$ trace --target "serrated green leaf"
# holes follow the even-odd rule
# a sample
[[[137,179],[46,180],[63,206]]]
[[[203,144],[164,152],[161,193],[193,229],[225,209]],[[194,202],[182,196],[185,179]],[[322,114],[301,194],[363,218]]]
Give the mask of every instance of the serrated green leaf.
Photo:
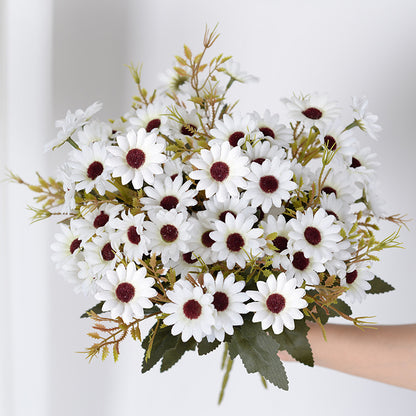
[[[148,371],[161,360],[164,354],[169,350],[175,347],[178,340],[178,336],[171,335],[171,327],[158,328],[156,335],[154,337],[151,349],[150,355],[146,361],[146,353],[142,362],[142,374]],[[153,331],[156,327],[157,323],[149,333],[147,337],[143,341],[142,346],[146,351],[149,347],[150,341],[153,335]]]
[[[345,302],[342,300],[338,298],[336,302],[331,305],[339,311],[349,316],[353,315],[352,314],[352,310],[350,306]],[[330,310],[329,317],[335,317],[340,315],[335,312],[336,311]]]
[[[93,307],[88,310],[83,314],[82,313],[81,318],[87,318],[90,316],[89,313],[92,312],[96,313],[97,315],[105,312],[102,309],[102,307],[104,303],[104,301],[103,301],[101,302],[100,302]]]
[[[314,361],[311,347],[307,338],[307,334],[310,329],[304,320],[297,320],[296,325],[294,330],[285,329],[282,333],[277,335],[271,332],[268,334],[271,336],[277,341],[280,346],[280,350],[285,350],[296,360],[308,366],[314,367]]]
[[[370,281],[369,281],[371,288],[366,291],[366,293],[371,294],[378,294],[385,293],[396,289],[388,283],[384,281],[380,278],[376,276]]]
[[[198,353],[200,356],[205,355],[213,351],[221,344],[220,341],[216,340],[215,340],[212,342],[208,342],[207,338],[205,338],[200,342],[199,342],[197,346],[198,348]]]
[[[248,373],[253,373],[257,372],[267,380],[281,389],[288,390],[288,381],[284,367],[280,359],[277,354],[279,350],[279,345],[275,339],[269,336],[262,330],[260,325],[251,322],[247,322],[241,327],[237,327],[229,345],[230,358],[233,359],[239,355]]]
[[[175,347],[166,351],[163,357],[160,369],[161,372],[167,371],[169,369],[179,361],[186,351],[194,350],[197,344],[195,340],[191,338],[191,339],[184,343],[184,342],[179,338]]]

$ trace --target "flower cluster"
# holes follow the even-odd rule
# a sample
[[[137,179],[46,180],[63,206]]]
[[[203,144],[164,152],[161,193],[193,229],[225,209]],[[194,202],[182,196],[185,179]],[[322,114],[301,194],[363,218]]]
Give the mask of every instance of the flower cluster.
[[[88,350],[91,357],[101,352],[105,358],[111,345],[117,358],[119,342],[129,333],[141,341],[146,352],[142,369],[146,371],[162,358],[162,368],[167,369],[177,361],[168,351],[176,350],[179,356],[189,349],[196,349],[202,356],[224,342],[229,349],[229,360],[239,355],[245,364],[259,352],[274,362],[278,350],[285,349],[299,361],[314,365],[307,338],[307,321],[315,321],[323,327],[330,316],[341,316],[359,325],[348,304],[362,301],[368,294],[389,291],[391,287],[373,274],[371,267],[377,251],[397,245],[397,233],[378,242],[375,235],[380,219],[401,222],[397,216],[387,216],[377,196],[375,175],[378,164],[376,155],[361,143],[355,132],[360,129],[375,139],[379,129],[376,116],[367,112],[367,99],[353,98],[351,124],[344,125],[337,103],[318,93],[284,99],[290,123],[286,126],[274,112],[238,114],[227,100],[227,93],[233,84],[253,80],[228,57],[220,55],[205,64],[203,58],[216,39],[215,32],[206,32],[203,53],[194,56],[186,45],[183,57],[176,56],[177,66],[165,75],[166,86],[149,96],[142,86],[138,69],[130,68],[139,91],[129,112],[109,123],[94,118],[101,107],[97,102],[84,111],[78,110],[57,123],[58,136],[47,148],[56,148],[66,143],[72,146],[55,182],[48,183],[43,178],[37,192],[42,193],[48,185],[59,185],[37,214],[39,219],[54,214],[65,215],[52,247],[54,261],[60,273],[72,283],[76,291],[100,302],[86,314],[98,322],[91,336],[99,340]],[[260,365],[254,370],[274,384],[286,389],[286,384]],[[142,340],[139,323],[150,318],[156,321],[146,338]],[[113,321],[112,329],[101,323]],[[300,354],[296,345],[306,346]]]

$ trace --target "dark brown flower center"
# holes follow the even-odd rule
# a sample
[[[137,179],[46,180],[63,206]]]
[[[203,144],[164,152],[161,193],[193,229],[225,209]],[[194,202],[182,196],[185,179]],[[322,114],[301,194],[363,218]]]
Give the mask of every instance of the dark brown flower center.
[[[350,166],[350,167],[354,168],[358,168],[358,167],[362,166],[362,165],[359,160],[354,157],[352,157],[352,162]]]
[[[183,253],[182,257],[185,262],[189,264],[193,264],[197,262],[197,259],[193,259],[192,257],[192,253],[193,252]]]
[[[135,287],[130,283],[126,282],[122,282],[117,286],[116,291],[116,295],[119,300],[124,303],[128,303],[134,297],[135,293]]]
[[[220,312],[226,310],[229,304],[229,300],[227,295],[225,293],[221,292],[216,292],[213,296],[213,304],[216,310]]]
[[[212,178],[216,181],[221,182],[225,180],[229,175],[229,166],[225,163],[221,161],[219,161],[213,163],[210,169],[210,173]]]
[[[235,147],[236,146],[237,146],[239,140],[245,136],[244,132],[238,131],[233,133],[229,136],[228,140],[231,146]]]
[[[106,261],[111,261],[114,259],[115,255],[110,242],[106,244],[105,244],[102,249],[101,252],[102,258]]]
[[[213,245],[215,241],[210,237],[210,232],[214,230],[210,230],[205,232],[204,232],[201,237],[201,241],[204,246],[208,248],[209,248]]]
[[[150,120],[146,126],[146,132],[150,133],[153,129],[158,128],[159,128],[161,124],[161,120],[159,119],[152,119],[151,122]]]
[[[227,237],[226,244],[228,249],[233,252],[237,252],[241,250],[245,243],[243,237],[238,233],[232,233]]]
[[[200,316],[202,312],[202,308],[201,304],[197,301],[193,299],[191,299],[186,302],[183,306],[183,311],[185,315],[188,319],[196,319]]]
[[[136,149],[132,149],[127,153],[126,158],[128,165],[135,169],[137,169],[141,167],[144,163],[146,158],[145,153],[140,149],[134,148]]]
[[[356,279],[358,275],[358,274],[357,270],[354,270],[354,271],[346,273],[346,281],[348,284],[352,284]]]
[[[197,127],[192,124],[184,124],[186,125],[182,125],[181,130],[180,129],[181,134],[189,136],[193,136],[195,133],[197,129]]]
[[[167,210],[173,209],[174,207],[175,209],[179,202],[179,200],[175,196],[169,195],[171,196],[166,196],[161,200],[160,205],[163,208]]]
[[[275,134],[273,130],[271,128],[267,127],[262,127],[258,129],[263,133],[264,136],[275,138]]]
[[[322,111],[314,107],[310,107],[303,111],[302,114],[306,117],[313,120],[317,120],[321,118],[323,114]]]
[[[266,301],[266,305],[269,310],[273,313],[277,314],[281,312],[284,308],[286,303],[285,298],[281,295],[277,293],[276,293],[269,295],[269,296]]]
[[[95,161],[89,165],[89,166],[87,170],[87,175],[89,179],[94,180],[103,173],[104,169],[104,168],[101,162]]]
[[[174,241],[178,238],[179,232],[178,234],[178,229],[173,225],[169,224],[165,224],[160,230],[160,234],[163,240],[166,242],[170,243]]]
[[[322,188],[322,192],[326,193],[327,194],[331,194],[333,193],[336,197],[337,195],[337,193],[335,189],[329,186],[326,186]]]
[[[331,210],[326,210],[326,212],[328,215],[332,215],[337,219],[335,220],[339,220],[339,218],[337,214]]]
[[[127,236],[129,240],[132,244],[138,245],[140,243],[141,239],[140,235],[137,232],[137,230],[135,226],[130,226],[127,231]]]
[[[265,160],[265,158],[259,157],[261,158],[257,158],[252,161],[256,163],[257,163],[261,165],[262,165]]]
[[[328,149],[335,151],[337,147],[337,145],[336,141],[333,136],[327,135],[324,138],[324,142]]]
[[[266,193],[273,193],[277,190],[279,186],[279,182],[275,177],[271,175],[267,175],[260,178],[260,180],[259,185],[262,191]]]
[[[272,241],[274,246],[278,249],[279,252],[283,252],[282,251],[287,249],[288,240],[287,238],[282,236],[278,236]]]
[[[236,218],[236,214],[233,212],[229,210],[225,210],[227,211],[223,211],[219,216],[219,220],[223,222],[225,222],[225,220],[227,213],[229,213],[235,218]]]
[[[306,241],[312,245],[316,245],[320,243],[322,239],[320,231],[316,228],[310,226],[305,229],[304,234]]]
[[[81,244],[81,240],[77,239],[74,239],[70,245],[70,253],[73,254],[74,254],[75,251],[79,248]]]
[[[292,264],[295,268],[302,271],[304,270],[308,267],[309,263],[309,259],[304,256],[303,252],[296,252],[293,257]]]
[[[109,215],[107,214],[103,211],[100,212],[100,213],[95,219],[93,223],[94,227],[97,228],[104,227],[102,226],[106,225],[109,219]]]

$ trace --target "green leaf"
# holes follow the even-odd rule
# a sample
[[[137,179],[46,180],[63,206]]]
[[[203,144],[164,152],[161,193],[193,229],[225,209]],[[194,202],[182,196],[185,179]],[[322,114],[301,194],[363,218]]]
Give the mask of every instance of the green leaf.
[[[144,314],[145,316],[148,315],[160,312],[160,310],[158,306],[157,305],[153,305],[151,308],[144,309]]]
[[[366,293],[371,294],[378,294],[385,293],[396,289],[388,283],[384,281],[380,278],[376,276],[369,282],[371,286],[371,288],[370,289],[366,291]]]
[[[348,304],[342,300],[338,298],[336,302],[330,305],[336,308],[339,311],[349,316],[353,315],[352,314],[352,310]],[[329,316],[331,317],[340,316],[335,311],[331,310]]]
[[[280,350],[285,350],[296,360],[308,366],[314,367],[314,361],[311,347],[307,338],[307,334],[309,330],[308,326],[305,322],[305,320],[297,320],[295,329],[291,330],[285,329],[282,333],[277,335],[271,332],[268,334],[275,339],[280,346]]]
[[[267,380],[281,389],[288,390],[288,381],[284,367],[280,359],[277,354],[279,350],[279,345],[273,337],[269,336],[262,330],[260,325],[250,322],[246,322],[243,326],[236,328],[229,347],[230,358],[233,359],[239,355],[248,373],[253,373],[257,372]]]
[[[198,344],[198,353],[200,356],[205,355],[213,351],[220,345],[220,341],[216,340],[215,339],[212,343],[208,342],[207,338],[205,338],[199,343]]]
[[[156,335],[154,336],[153,343],[151,349],[150,355],[146,361],[147,354],[145,354],[142,364],[142,374],[148,371],[164,356],[165,352],[175,347],[178,341],[178,336],[171,335],[171,327],[158,328]],[[152,338],[154,329],[155,329],[157,324],[156,323],[142,343],[142,347],[147,351],[149,347],[151,338]]]
[[[97,315],[105,312],[102,309],[102,307],[104,303],[104,301],[103,301],[101,302],[100,302],[93,307],[91,308],[81,315],[81,318],[86,318],[90,317],[89,313],[92,312],[96,313]]]
[[[182,342],[180,338],[179,338],[175,347],[167,351],[163,356],[160,371],[163,372],[169,369],[179,361],[186,351],[190,351],[195,349],[196,345],[196,341],[192,338],[186,342]]]

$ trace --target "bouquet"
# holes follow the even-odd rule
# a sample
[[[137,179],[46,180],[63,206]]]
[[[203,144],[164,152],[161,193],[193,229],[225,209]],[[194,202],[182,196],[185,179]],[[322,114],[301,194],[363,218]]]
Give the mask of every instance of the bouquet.
[[[280,123],[279,115],[272,112],[239,114],[228,97],[231,86],[255,80],[227,55],[207,57],[218,35],[215,30],[205,32],[202,52],[196,55],[186,46],[171,70],[165,73],[165,87],[150,94],[142,87],[140,69],[129,66],[138,90],[129,111],[120,118],[104,122],[95,118],[102,104],[94,103],[84,111],[68,112],[65,118],[57,122],[58,137],[46,146],[48,150],[67,145],[69,153],[56,178],[45,179],[38,173],[39,185],[30,185],[13,173],[12,180],[28,185],[37,195],[34,199],[42,206],[34,208],[34,220],[57,216],[61,228],[52,245],[53,259],[60,273],[73,284],[75,291],[91,298],[91,308],[81,316],[92,319],[94,344],[85,351],[88,357],[112,355],[117,361],[121,341],[129,336],[141,343],[144,353],[142,371],[146,372],[161,361],[160,371],[169,370],[187,351],[196,350],[199,355],[206,355],[222,344],[224,348],[222,396],[233,362],[239,355],[248,373],[259,373],[263,381],[288,390],[288,379],[277,352],[285,350],[299,362],[313,367],[313,355],[307,338],[309,321],[317,323],[325,334],[325,325],[331,317],[341,317],[362,328],[369,324],[366,317],[354,317],[350,305],[364,300],[368,294],[387,292],[394,288],[372,273],[371,267],[381,250],[398,246],[398,231],[381,239],[375,236],[381,220],[402,224],[402,217],[385,213],[376,188],[376,155],[355,137],[360,129],[375,140],[380,129],[377,116],[367,111],[367,98],[353,98],[348,123],[343,122],[340,108],[324,94],[295,95],[282,101],[287,105],[289,124]],[[143,333],[144,321],[150,322],[151,329]]]

